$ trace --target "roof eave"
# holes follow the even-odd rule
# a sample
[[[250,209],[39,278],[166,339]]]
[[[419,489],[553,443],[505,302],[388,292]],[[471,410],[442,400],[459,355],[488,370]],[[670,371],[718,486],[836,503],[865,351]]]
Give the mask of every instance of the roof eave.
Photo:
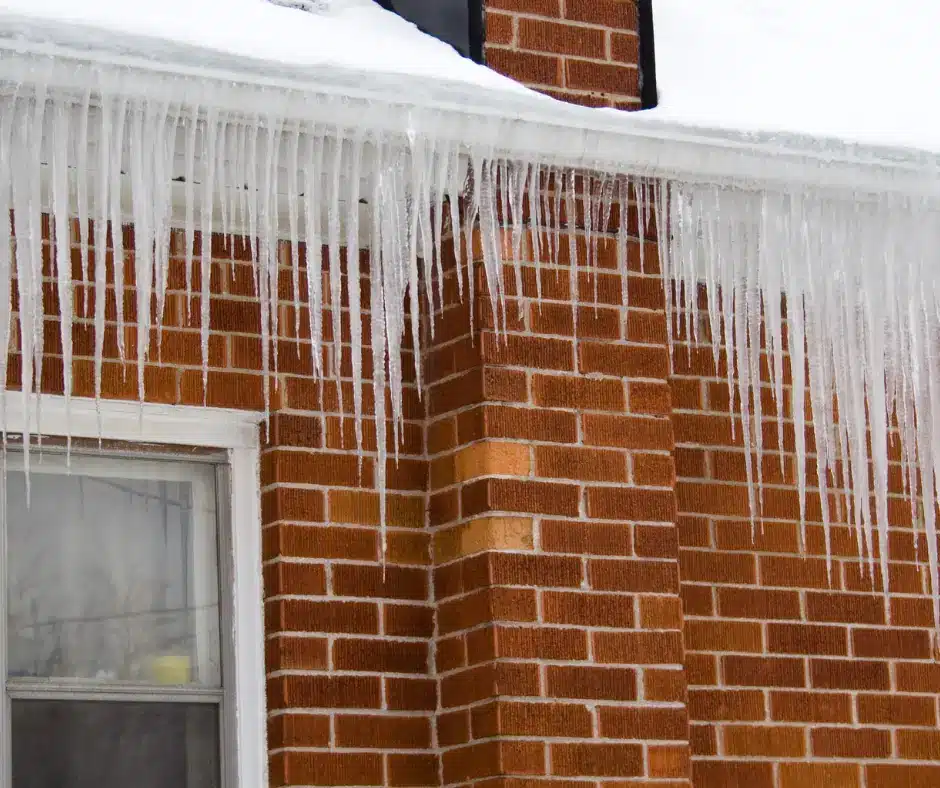
[[[248,114],[273,114],[287,122],[313,122],[389,135],[429,134],[501,157],[552,166],[786,190],[810,188],[862,194],[896,193],[920,197],[940,197],[940,157],[923,151],[872,147],[790,135],[760,135],[695,128],[642,113],[591,109],[561,102],[530,91],[506,91],[402,74],[384,74],[334,67],[302,68],[214,54],[185,45],[161,42],[159,52],[100,35],[91,38],[73,26],[23,25],[4,20],[0,29],[0,80],[18,85],[43,84],[60,91],[108,91]]]

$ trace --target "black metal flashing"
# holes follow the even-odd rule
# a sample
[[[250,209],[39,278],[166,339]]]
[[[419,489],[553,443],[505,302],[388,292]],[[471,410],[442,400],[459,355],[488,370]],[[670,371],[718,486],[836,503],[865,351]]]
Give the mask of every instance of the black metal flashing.
[[[395,13],[413,23],[423,32],[451,45],[458,53],[478,63],[483,63],[483,43],[484,39],[483,4],[482,0],[407,0],[374,0],[382,7]]]
[[[641,101],[641,109],[650,109],[656,107],[658,103],[658,94],[656,78],[654,28],[652,0],[637,0],[638,16],[639,62]]]

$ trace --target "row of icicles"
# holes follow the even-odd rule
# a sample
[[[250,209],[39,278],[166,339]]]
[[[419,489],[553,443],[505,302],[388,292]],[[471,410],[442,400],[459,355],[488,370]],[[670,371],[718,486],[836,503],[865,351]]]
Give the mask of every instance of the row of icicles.
[[[495,151],[414,134],[405,141],[350,130],[118,97],[65,101],[38,90],[34,95],[0,97],[0,213],[13,214],[13,224],[0,223],[0,303],[9,303],[16,280],[24,405],[43,364],[42,215],[51,216],[66,394],[71,394],[72,328],[75,316],[70,239],[58,231],[77,217],[83,273],[93,258],[93,287],[99,293],[108,285],[105,257],[109,225],[133,224],[133,249],[124,250],[121,232],[111,233],[116,260],[133,251],[138,321],[160,330],[167,291],[171,227],[183,225],[188,285],[199,268],[204,390],[208,372],[210,238],[213,230],[252,247],[265,377],[278,371],[271,340],[279,335],[279,241],[289,239],[296,337],[300,335],[300,303],[307,302],[314,374],[321,381],[333,377],[343,405],[337,370],[350,353],[356,445],[362,447],[362,309],[358,287],[346,287],[351,331],[349,350],[341,344],[341,283],[360,281],[360,259],[339,250],[364,246],[370,251],[370,321],[377,448],[376,479],[384,519],[387,433],[384,390],[391,389],[392,445],[400,445],[402,414],[402,346],[410,326],[417,383],[422,386],[419,324],[405,319],[424,300],[433,313],[443,302],[443,244],[453,241],[461,297],[474,298],[469,269],[461,260],[479,230],[483,269],[494,314],[505,316],[504,262],[511,262],[520,284],[524,259],[556,266],[564,254],[577,259],[576,229],[586,237],[589,267],[596,270],[598,241],[613,235],[621,272],[627,273],[627,244],[656,236],[664,277],[677,282],[678,304],[667,286],[667,308],[685,322],[686,339],[697,340],[700,325],[707,324],[717,366],[724,351],[729,389],[740,408],[752,521],[759,517],[764,486],[759,458],[764,452],[759,384],[765,376],[774,396],[782,461],[786,392],[808,390],[808,398],[789,396],[794,423],[811,420],[827,555],[831,572],[829,493],[834,479],[842,479],[860,554],[888,578],[889,435],[900,436],[900,463],[914,522],[924,525],[935,617],[939,621],[936,506],[917,501],[936,502],[940,467],[940,361],[932,349],[940,336],[940,297],[935,253],[940,246],[940,223],[930,204],[901,197],[857,200],[851,195],[813,195],[800,188],[770,191],[757,184],[709,185],[618,174],[590,173],[501,157]],[[327,248],[328,293],[320,276],[309,276],[302,295],[299,243]],[[116,298],[119,353],[136,358],[140,396],[151,337],[141,330],[133,353],[123,346],[123,300]],[[793,438],[802,521],[806,512],[808,447],[799,428]],[[95,395],[100,395],[105,320],[104,299],[95,298]],[[332,314],[333,370],[323,366],[324,308]],[[5,381],[12,326],[0,320],[0,381]],[[634,211],[639,239],[629,238],[628,212]],[[567,266],[573,293],[577,293],[577,266]],[[117,265],[113,285],[123,291],[123,267]],[[699,315],[699,284],[705,284],[705,314]],[[630,301],[624,274],[624,305]]]

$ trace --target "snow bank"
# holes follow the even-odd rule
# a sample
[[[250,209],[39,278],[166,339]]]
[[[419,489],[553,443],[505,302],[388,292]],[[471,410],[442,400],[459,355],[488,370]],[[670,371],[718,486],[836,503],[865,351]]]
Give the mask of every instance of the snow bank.
[[[894,0],[889,4],[875,0],[654,0],[655,40],[660,107],[641,114],[685,126],[735,131],[777,133],[829,138],[864,144],[940,151],[940,112],[931,98],[940,84],[940,53],[935,34],[940,24],[940,7],[920,0]]]

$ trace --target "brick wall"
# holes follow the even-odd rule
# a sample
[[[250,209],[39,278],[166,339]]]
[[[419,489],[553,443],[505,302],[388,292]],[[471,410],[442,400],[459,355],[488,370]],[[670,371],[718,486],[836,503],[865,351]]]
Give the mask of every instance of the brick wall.
[[[776,414],[769,384],[762,388],[765,484],[764,517],[751,541],[739,407],[731,408],[723,367],[716,375],[710,347],[686,345],[676,351],[672,384],[680,558],[694,784],[698,788],[800,788],[819,785],[876,788],[940,785],[940,734],[937,708],[940,674],[932,646],[933,617],[916,556],[926,561],[926,542],[922,533],[915,540],[909,504],[902,499],[899,455],[890,468],[890,602],[886,608],[879,568],[873,584],[858,553],[855,534],[838,515],[838,495],[833,495],[832,580],[828,579],[819,495],[811,457],[808,478],[806,556],[799,549],[799,515],[791,405],[794,395],[787,376],[783,464],[781,469]],[[807,449],[813,452],[812,427],[806,424]],[[730,419],[739,422],[733,439]]]
[[[486,36],[485,57],[488,65],[534,88],[564,100],[589,106],[610,106],[622,109],[638,109],[640,105],[638,58],[637,12],[634,0],[486,0]]]

